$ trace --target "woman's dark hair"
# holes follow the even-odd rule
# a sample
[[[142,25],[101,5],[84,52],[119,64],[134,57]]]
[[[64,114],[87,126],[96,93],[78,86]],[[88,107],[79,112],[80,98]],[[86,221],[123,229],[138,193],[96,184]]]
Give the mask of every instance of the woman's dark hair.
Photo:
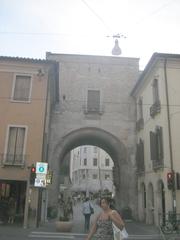
[[[101,205],[102,200],[106,200],[105,201],[109,206],[111,209],[115,210],[115,205],[114,207],[115,204],[113,199],[108,197],[102,197],[100,200],[100,207]]]

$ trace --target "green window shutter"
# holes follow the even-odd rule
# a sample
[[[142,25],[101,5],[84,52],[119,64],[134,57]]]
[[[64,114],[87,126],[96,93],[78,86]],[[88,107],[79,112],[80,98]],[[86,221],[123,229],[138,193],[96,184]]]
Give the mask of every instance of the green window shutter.
[[[157,140],[156,133],[151,131],[150,131],[150,148],[151,160],[156,161],[157,159]]]
[[[163,144],[163,132],[162,127],[158,127],[156,131],[157,131],[157,139],[158,153],[158,160],[161,161],[162,161],[163,157],[164,159]]]

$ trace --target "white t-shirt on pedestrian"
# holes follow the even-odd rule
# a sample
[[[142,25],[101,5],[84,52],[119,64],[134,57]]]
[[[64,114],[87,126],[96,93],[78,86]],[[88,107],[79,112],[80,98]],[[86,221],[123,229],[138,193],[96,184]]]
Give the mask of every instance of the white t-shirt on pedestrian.
[[[92,204],[88,201],[87,201],[83,203],[83,209],[82,210],[83,214],[91,214],[90,205],[92,208]]]

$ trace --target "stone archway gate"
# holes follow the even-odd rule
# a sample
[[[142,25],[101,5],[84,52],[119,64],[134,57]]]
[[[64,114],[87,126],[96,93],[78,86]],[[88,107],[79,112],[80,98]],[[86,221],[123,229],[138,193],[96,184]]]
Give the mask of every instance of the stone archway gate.
[[[93,145],[98,146],[105,150],[112,158],[114,162],[114,181],[116,188],[116,199],[120,208],[128,206],[132,209],[135,217],[137,206],[137,188],[136,184],[135,161],[135,108],[133,100],[130,96],[131,91],[139,74],[139,59],[133,58],[111,57],[93,56],[58,54],[47,53],[47,60],[56,60],[59,64],[59,91],[60,101],[56,105],[51,115],[50,132],[48,159],[50,166],[55,172],[53,184],[50,190],[51,193],[50,204],[54,204],[57,199],[58,175],[58,171],[60,167],[62,159],[67,152],[80,145]]]

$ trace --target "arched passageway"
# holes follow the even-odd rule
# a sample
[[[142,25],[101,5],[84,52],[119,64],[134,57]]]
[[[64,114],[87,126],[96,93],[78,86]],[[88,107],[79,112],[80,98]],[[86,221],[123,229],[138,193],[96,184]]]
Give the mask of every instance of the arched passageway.
[[[148,208],[147,223],[150,224],[154,224],[154,189],[152,183],[149,183],[148,188],[148,192],[147,196],[148,202]]]
[[[146,219],[146,204],[147,206],[146,201],[146,187],[144,183],[141,183],[140,187],[139,196],[138,203],[139,209],[138,213],[139,211],[139,217],[140,221],[144,222]]]
[[[51,196],[50,202],[53,204],[57,201],[57,197],[59,185],[59,172],[61,164],[64,158],[68,152],[77,147],[83,145],[91,145],[96,146],[103,149],[109,154],[112,159],[114,163],[113,175],[114,183],[116,190],[116,202],[119,208],[130,207],[134,212],[137,208],[136,203],[135,185],[136,187],[135,180],[135,175],[130,167],[131,166],[127,157],[126,149],[124,145],[118,138],[114,136],[110,133],[98,128],[89,127],[87,128],[82,128],[71,132],[59,140],[59,142],[57,143],[52,155],[52,159],[50,163],[50,166],[54,173],[54,178],[53,183],[49,191]]]
[[[158,210],[157,214],[160,216],[157,216],[157,219],[162,222],[165,223],[166,206],[165,204],[166,200],[165,202],[165,191],[164,184],[162,180],[159,180],[157,184],[158,190],[157,201],[158,199]]]

